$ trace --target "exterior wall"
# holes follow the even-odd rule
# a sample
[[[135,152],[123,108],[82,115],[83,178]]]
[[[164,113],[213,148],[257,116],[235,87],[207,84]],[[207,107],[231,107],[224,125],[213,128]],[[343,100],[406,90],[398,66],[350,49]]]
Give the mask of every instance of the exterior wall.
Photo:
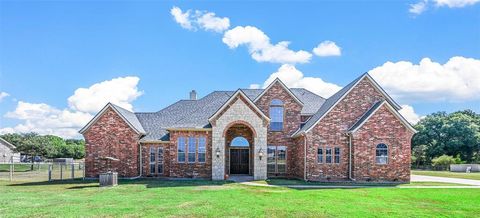
[[[284,122],[283,131],[271,131],[269,127],[268,130],[267,141],[268,145],[280,145],[287,146],[287,177],[294,177],[297,172],[294,166],[296,162],[296,154],[294,152],[296,145],[294,139],[291,138],[291,135],[300,127],[301,121],[301,115],[302,105],[297,102],[283,87],[281,84],[277,82],[273,85],[266,91],[262,97],[255,102],[256,104],[265,115],[269,116],[270,103],[274,99],[278,99],[283,101],[284,105]]]
[[[170,138],[171,144],[170,144],[164,148],[164,156],[165,162],[168,166],[164,170],[166,176],[180,178],[211,178],[212,174],[212,133],[209,131],[170,131]],[[177,155],[177,143],[178,137],[185,137],[187,141],[187,148],[188,146],[188,137],[206,137],[206,156],[205,163],[201,163],[197,162],[193,163],[188,163],[188,159],[184,163],[178,162]]]
[[[20,162],[20,153],[16,153],[7,145],[2,143],[2,141],[0,141],[0,163],[9,163],[13,161],[15,163]]]
[[[212,160],[212,180],[223,180],[225,177],[225,147],[226,141],[225,134],[225,130],[229,128],[233,124],[238,123],[247,124],[252,127],[255,133],[253,149],[254,153],[253,163],[254,167],[253,173],[254,175],[254,179],[266,179],[266,156],[260,160],[259,156],[259,151],[262,150],[266,155],[267,147],[267,124],[248,104],[246,98],[245,100],[240,94],[218,117],[212,124],[212,153],[215,153],[216,149],[218,148],[220,152],[219,158],[215,156]]]
[[[86,153],[85,162],[85,169],[86,177],[98,177],[99,174],[109,169],[105,160],[101,160],[102,157],[112,157],[117,158],[121,161],[111,163],[110,168],[111,169],[118,172],[119,176],[124,177],[133,177],[139,175],[139,165],[138,161],[139,155],[139,141],[140,135],[135,132],[115,111],[110,108],[108,108],[102,116],[83,134],[86,142],[85,149]]]
[[[356,180],[361,181],[381,181],[410,182],[411,139],[413,135],[384,104],[353,136],[353,175]],[[376,145],[384,142],[388,147],[388,164],[376,164],[375,155],[376,157]]]
[[[365,77],[350,91],[348,95],[337,104],[311,131],[307,133],[307,179],[315,181],[327,181],[348,180],[348,161],[349,155],[348,138],[346,134],[347,130],[376,102],[384,98]],[[320,147],[324,148],[328,146],[332,148],[332,157],[334,147],[340,147],[340,164],[328,164],[325,163],[321,164],[317,163],[317,148]]]

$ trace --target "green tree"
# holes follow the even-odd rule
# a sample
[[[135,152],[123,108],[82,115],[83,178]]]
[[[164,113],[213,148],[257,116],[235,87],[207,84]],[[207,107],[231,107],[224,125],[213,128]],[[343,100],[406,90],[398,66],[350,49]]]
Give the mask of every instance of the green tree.
[[[412,149],[412,164],[416,165],[415,166],[415,168],[419,168],[420,165],[425,165],[427,162],[427,154],[426,156],[427,146],[425,145],[418,145]]]
[[[455,164],[455,158],[454,158],[451,156],[445,155],[443,155],[436,158],[432,159],[432,166],[438,169],[445,170],[449,169],[450,164]]]

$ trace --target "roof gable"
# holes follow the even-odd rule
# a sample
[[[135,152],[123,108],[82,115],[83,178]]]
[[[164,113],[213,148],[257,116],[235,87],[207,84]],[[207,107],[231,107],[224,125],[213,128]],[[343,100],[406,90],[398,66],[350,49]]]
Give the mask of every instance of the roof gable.
[[[15,146],[6,140],[0,137],[0,143],[7,146],[8,147],[13,150],[16,149],[16,146]]]
[[[208,119],[211,123],[215,121],[224,110],[228,109],[228,108],[232,102],[238,98],[243,98],[247,104],[251,106],[256,113],[260,115],[259,116],[265,120],[270,121],[270,118],[263,113],[254,103],[252,100],[245,95],[243,91],[239,89],[224,103],[220,109],[219,109]]]
[[[394,108],[386,101],[384,99],[383,101],[379,101],[374,104],[358,121],[351,126],[348,130],[349,133],[354,133],[362,127],[377,111],[385,105],[392,113],[394,116],[398,118],[405,127],[414,133],[416,133],[417,132],[409,122]]]
[[[379,85],[368,73],[365,73],[344,87],[325,101],[325,102],[311,118],[307,121],[303,127],[293,134],[294,137],[309,131],[318,124],[318,122],[330,112],[344,97],[348,95],[353,88],[357,86],[357,84],[364,79],[367,79],[379,93],[383,95],[388,102],[397,110],[402,109]]]
[[[253,102],[257,102],[272,86],[278,83],[296,102],[303,106],[304,104],[287,86],[278,78],[276,78],[273,82],[260,93],[253,101]]]
[[[115,105],[111,103],[107,103],[107,104],[101,111],[80,130],[79,133],[82,134],[86,132],[109,108],[116,112],[122,119],[125,122],[137,133],[143,135],[147,134],[138,120],[136,115],[132,112],[129,111],[119,106]]]

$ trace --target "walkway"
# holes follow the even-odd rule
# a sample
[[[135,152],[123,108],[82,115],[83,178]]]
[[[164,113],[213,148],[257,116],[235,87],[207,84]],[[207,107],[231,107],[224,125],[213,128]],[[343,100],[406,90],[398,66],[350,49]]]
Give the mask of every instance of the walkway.
[[[450,183],[454,183],[466,185],[480,186],[480,180],[463,179],[455,178],[440,177],[432,176],[415,175],[411,175],[411,181],[414,182],[437,182]]]

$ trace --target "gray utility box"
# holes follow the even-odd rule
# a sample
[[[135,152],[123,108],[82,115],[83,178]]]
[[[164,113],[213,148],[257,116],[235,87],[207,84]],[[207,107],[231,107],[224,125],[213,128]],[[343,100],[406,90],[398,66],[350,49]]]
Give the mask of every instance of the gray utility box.
[[[100,187],[107,186],[117,186],[118,184],[118,173],[116,172],[107,172],[105,173],[101,173],[99,177]]]

